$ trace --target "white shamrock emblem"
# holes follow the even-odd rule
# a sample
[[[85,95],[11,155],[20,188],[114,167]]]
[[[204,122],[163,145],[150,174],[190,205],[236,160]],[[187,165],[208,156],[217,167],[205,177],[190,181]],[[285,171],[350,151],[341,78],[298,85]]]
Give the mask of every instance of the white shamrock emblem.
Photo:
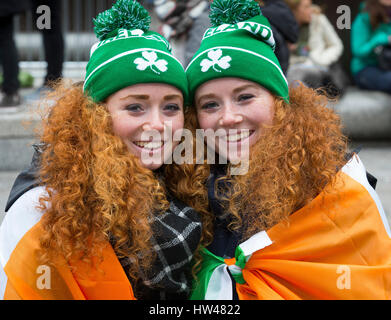
[[[226,69],[230,68],[230,63],[229,62],[233,59],[229,56],[226,56],[222,57],[222,51],[223,50],[219,49],[214,51],[213,50],[209,51],[208,54],[209,59],[203,59],[200,64],[202,73],[203,72],[207,72],[212,66],[216,72],[220,72],[223,70],[216,69],[216,65],[225,70]]]
[[[142,71],[147,70],[145,69],[149,67],[154,73],[160,74],[160,72],[159,71],[164,72],[166,72],[168,68],[167,67],[168,62],[166,60],[162,59],[156,60],[158,59],[157,55],[154,51],[150,52],[146,51],[143,51],[142,54],[143,58],[136,58],[134,61],[135,64],[137,64],[137,69]],[[155,67],[159,70],[158,72],[154,67]]]

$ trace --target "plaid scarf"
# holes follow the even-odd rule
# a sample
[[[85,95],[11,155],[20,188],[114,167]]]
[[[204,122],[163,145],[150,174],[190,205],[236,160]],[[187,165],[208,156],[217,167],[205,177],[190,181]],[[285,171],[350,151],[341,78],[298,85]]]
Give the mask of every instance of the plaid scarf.
[[[151,220],[153,235],[151,239],[152,247],[156,252],[156,258],[151,269],[146,272],[141,272],[138,281],[135,283],[131,277],[128,277],[132,284],[137,299],[144,300],[172,300],[187,299],[191,289],[192,276],[191,275],[191,262],[194,253],[199,243],[201,235],[201,221],[199,215],[195,210],[176,199],[170,198],[170,208],[162,214],[154,216]],[[127,267],[131,262],[129,258],[122,258],[120,261],[126,273]]]

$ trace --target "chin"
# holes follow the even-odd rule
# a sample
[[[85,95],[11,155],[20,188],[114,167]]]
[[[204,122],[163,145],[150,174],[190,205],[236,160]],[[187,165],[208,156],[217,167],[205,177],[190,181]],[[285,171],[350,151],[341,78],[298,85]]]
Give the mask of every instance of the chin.
[[[144,164],[146,163],[141,163],[143,167],[152,171],[159,169],[163,164],[164,163],[150,163]]]
[[[244,161],[245,163],[249,161],[249,153],[237,153],[239,154],[232,155],[228,155],[227,160],[234,165],[236,165],[240,164]]]

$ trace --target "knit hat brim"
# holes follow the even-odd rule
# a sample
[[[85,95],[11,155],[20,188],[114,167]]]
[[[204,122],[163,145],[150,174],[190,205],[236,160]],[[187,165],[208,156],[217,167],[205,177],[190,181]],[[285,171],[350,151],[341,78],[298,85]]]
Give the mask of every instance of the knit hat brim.
[[[138,39],[123,39],[121,44],[118,41],[112,44],[105,44],[105,47],[99,48],[93,53],[94,58],[88,63],[84,89],[94,101],[99,102],[121,89],[132,85],[144,83],[162,83],[171,85],[177,88],[183,93],[185,104],[188,104],[188,90],[187,79],[181,62],[168,52],[165,44],[143,38]],[[153,32],[148,32],[147,36]]]

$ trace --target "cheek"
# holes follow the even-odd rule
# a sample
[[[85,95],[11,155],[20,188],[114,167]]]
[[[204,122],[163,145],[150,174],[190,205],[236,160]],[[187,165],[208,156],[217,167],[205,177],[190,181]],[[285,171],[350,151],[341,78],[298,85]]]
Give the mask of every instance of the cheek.
[[[180,114],[172,120],[172,126],[174,131],[183,129],[184,125],[184,115],[182,114]]]
[[[128,137],[137,131],[138,124],[134,120],[123,118],[125,117],[114,117],[113,120],[113,132],[121,138]]]
[[[168,121],[170,124],[172,129],[172,133],[174,136],[175,132],[183,130],[184,126],[184,118],[183,114],[182,114],[170,119],[165,121]]]
[[[252,112],[250,113],[248,118],[252,121],[257,124],[258,127],[261,127],[263,125],[270,125],[273,123],[274,113],[273,100],[268,100],[258,105],[260,105],[265,106],[261,108],[257,107],[253,108]]]
[[[215,114],[205,114],[201,112],[199,113],[198,113],[197,117],[200,128],[205,130],[208,129],[212,129],[216,128],[218,121],[218,117],[215,116]]]
[[[179,143],[179,141],[174,140],[174,136],[176,138],[181,136],[184,126],[184,115],[182,114],[172,118],[171,118],[168,120],[171,125],[172,132],[171,133],[171,138],[173,142],[173,147],[177,146]]]

